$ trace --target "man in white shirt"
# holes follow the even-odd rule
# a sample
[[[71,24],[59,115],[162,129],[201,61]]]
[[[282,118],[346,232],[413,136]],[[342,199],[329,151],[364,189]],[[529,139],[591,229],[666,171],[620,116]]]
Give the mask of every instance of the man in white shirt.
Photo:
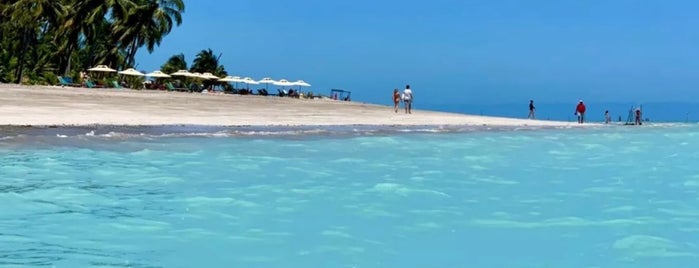
[[[410,114],[412,109],[413,94],[410,88],[410,85],[406,85],[406,87],[403,92],[402,97],[402,99],[404,103],[405,108],[405,112]]]

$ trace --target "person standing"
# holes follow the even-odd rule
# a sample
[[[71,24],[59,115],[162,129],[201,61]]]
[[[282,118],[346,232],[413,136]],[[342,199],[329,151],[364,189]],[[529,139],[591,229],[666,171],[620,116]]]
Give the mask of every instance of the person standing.
[[[580,100],[575,110],[575,115],[577,115],[579,125],[584,123],[584,117],[586,109],[586,107],[582,100]]]
[[[635,123],[633,124],[638,125],[642,125],[641,116],[641,110],[640,108],[636,108],[635,111]]]
[[[394,109],[395,113],[397,113],[401,99],[401,95],[398,89],[396,89],[398,88],[394,89],[393,95]]]
[[[528,119],[535,119],[535,108],[533,100],[530,100],[529,106],[529,110]]]
[[[410,85],[406,85],[406,87],[404,91],[403,90],[403,94],[402,98],[404,103],[406,113],[411,114],[412,109],[413,95],[411,88],[410,90]]]
[[[604,114],[605,122],[605,124],[609,124],[611,121],[611,115],[610,117],[609,112],[607,109]]]

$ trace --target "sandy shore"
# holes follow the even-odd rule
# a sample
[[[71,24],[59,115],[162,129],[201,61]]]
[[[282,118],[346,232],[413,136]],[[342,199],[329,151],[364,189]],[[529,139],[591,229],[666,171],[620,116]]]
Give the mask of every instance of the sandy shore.
[[[349,102],[315,99],[304,99],[282,98],[274,96],[258,96],[224,95],[155,91],[48,87],[36,86],[22,86],[11,84],[0,84],[0,125],[31,126],[64,125],[74,126],[89,125],[200,125],[223,126],[292,126],[315,125],[455,125],[520,126],[576,126],[573,123],[467,115],[420,110],[414,110],[412,114],[394,113],[392,107],[356,102]]]

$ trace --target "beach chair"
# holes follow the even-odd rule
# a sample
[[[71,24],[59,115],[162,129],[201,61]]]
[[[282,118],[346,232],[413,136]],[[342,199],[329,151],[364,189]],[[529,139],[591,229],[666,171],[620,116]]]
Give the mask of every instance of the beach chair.
[[[73,82],[71,78],[69,77],[58,76],[59,82],[61,86],[82,87],[80,86],[82,85]]]
[[[113,88],[119,89],[123,89],[123,87],[116,81],[111,81],[112,83]]]
[[[189,89],[185,88],[177,88],[173,86],[175,85],[171,85],[173,84],[169,82],[165,84],[168,91],[189,91]]]
[[[88,88],[103,88],[103,86],[102,85],[98,85],[89,80],[85,80],[85,83]]]

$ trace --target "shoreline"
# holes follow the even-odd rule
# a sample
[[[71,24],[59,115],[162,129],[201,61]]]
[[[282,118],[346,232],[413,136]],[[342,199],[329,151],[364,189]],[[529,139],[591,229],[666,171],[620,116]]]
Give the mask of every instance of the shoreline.
[[[407,127],[429,126],[434,127],[523,127],[528,128],[551,127],[579,127],[600,125],[593,123],[581,125],[570,122],[534,120],[461,114],[423,110],[414,110],[412,114],[394,113],[392,106],[321,99],[296,99],[287,97],[221,94],[207,94],[144,90],[75,88],[52,86],[28,86],[12,84],[0,84],[0,126],[9,127],[57,127],[64,128],[88,126],[156,126],[267,127],[293,127],[316,126],[332,127],[349,126],[390,127],[394,126]]]

